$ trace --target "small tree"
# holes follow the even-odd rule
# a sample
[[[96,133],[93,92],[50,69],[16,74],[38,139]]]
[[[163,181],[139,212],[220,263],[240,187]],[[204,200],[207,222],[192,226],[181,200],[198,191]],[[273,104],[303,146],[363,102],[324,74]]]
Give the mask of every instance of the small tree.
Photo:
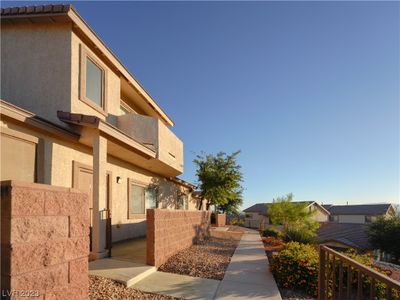
[[[292,202],[293,198],[293,194],[289,194],[284,197],[279,197],[273,200],[273,203],[268,206],[268,216],[270,219],[272,224],[277,225],[283,225],[285,234],[289,236],[289,240],[291,234],[298,236],[297,233],[301,233],[302,236],[310,240],[316,235],[315,233],[319,226],[319,223],[311,218],[316,212],[307,208],[308,204],[304,202],[305,203],[298,203]]]
[[[241,185],[243,178],[241,167],[237,162],[237,157],[240,152],[240,150],[229,155],[223,152],[220,152],[215,155],[210,154],[204,155],[198,155],[194,161],[197,166],[196,174],[199,182],[199,187],[201,190],[201,199],[208,199],[207,206],[207,210],[210,205],[215,205],[217,209],[228,213],[235,212],[242,203],[242,193],[243,189]],[[201,204],[198,208],[201,209]]]
[[[388,218],[382,217],[378,217],[375,221],[370,224],[367,232],[370,242],[374,249],[379,249],[393,256],[395,262],[400,262],[400,217],[395,215]]]

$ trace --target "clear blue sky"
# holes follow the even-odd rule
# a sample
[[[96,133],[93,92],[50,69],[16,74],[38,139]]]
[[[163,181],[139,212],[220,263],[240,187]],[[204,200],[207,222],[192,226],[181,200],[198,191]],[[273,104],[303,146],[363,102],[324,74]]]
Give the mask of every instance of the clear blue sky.
[[[293,192],[296,200],[317,200],[326,203],[399,202],[399,140],[400,2],[219,2],[215,3],[205,2],[75,2],[75,7],[88,23],[176,122],[174,131],[185,143],[185,172],[181,178],[196,182],[193,160],[195,153],[242,150],[239,161],[243,168],[245,193],[243,208],[258,202],[270,201],[275,197]],[[20,1],[11,5],[26,4]]]

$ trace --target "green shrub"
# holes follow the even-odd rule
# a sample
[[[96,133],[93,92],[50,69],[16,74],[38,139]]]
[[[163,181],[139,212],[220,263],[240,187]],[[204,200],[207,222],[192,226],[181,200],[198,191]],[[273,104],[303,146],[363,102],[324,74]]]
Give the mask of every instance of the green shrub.
[[[318,272],[319,258],[317,250],[312,245],[301,244],[297,242],[288,242],[283,248],[278,255],[274,256],[270,266],[272,274],[273,273],[278,285],[282,288],[302,290],[313,296],[317,296],[318,278]]]
[[[316,234],[310,231],[298,229],[290,229],[285,232],[285,235],[284,240],[287,242],[296,242],[306,244],[312,244],[316,242],[317,241]]]
[[[282,235],[281,231],[278,230],[274,228],[267,228],[262,231],[262,236],[264,237],[268,237],[281,238],[282,236]]]

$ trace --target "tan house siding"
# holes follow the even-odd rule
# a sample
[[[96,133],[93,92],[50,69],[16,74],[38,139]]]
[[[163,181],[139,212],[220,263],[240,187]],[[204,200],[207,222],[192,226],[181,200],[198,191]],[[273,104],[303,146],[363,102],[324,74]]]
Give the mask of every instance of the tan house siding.
[[[188,210],[196,210],[196,199],[190,196],[190,189],[143,169],[109,155],[107,159],[106,171],[112,171],[112,176],[111,180],[112,190],[112,236],[113,242],[146,235],[146,219],[128,219],[128,202],[127,183],[128,179],[135,179],[147,185],[154,184],[159,186],[158,200],[160,201],[159,208],[175,209],[177,200],[178,193],[184,193],[188,195]],[[73,167],[74,161],[84,165],[92,167],[93,163],[92,149],[83,145],[56,138],[29,128],[21,126],[7,120],[3,119],[0,124],[1,136],[1,142],[3,142],[3,137],[6,132],[11,135],[21,136],[30,141],[36,141],[41,145],[36,149],[36,154],[43,159],[38,162],[36,172],[43,174],[37,178],[37,182],[49,184],[62,187],[73,187]],[[3,161],[22,161],[17,157],[12,157],[6,156]],[[15,179],[18,177],[15,174],[1,180]],[[116,181],[117,176],[122,177],[122,181],[119,185]],[[27,181],[34,182],[34,177]],[[21,173],[24,169],[19,168]],[[105,207],[99,206],[100,210]]]
[[[34,113],[43,116],[56,123],[64,125],[58,119],[56,114],[57,110],[70,111],[71,79],[71,24],[28,24],[10,25],[2,24],[1,33],[1,92],[0,97]]]
[[[316,210],[316,212],[313,216],[312,219],[319,222],[325,222],[329,221],[329,214],[322,208],[314,203],[311,208],[315,210]]]

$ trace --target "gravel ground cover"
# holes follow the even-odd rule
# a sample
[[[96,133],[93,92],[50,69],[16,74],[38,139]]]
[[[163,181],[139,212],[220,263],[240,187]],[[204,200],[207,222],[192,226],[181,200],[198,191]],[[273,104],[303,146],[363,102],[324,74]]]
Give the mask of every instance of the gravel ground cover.
[[[122,299],[120,300],[131,299],[142,299],[165,300],[177,300],[178,298],[141,292],[127,287],[119,283],[112,280],[96,276],[89,276],[89,297],[91,300]]]
[[[167,262],[160,266],[159,271],[179,274],[210,279],[222,280],[226,269],[235,250],[238,244],[238,241],[227,239],[222,239],[211,237],[208,239],[181,251],[169,258]]]

